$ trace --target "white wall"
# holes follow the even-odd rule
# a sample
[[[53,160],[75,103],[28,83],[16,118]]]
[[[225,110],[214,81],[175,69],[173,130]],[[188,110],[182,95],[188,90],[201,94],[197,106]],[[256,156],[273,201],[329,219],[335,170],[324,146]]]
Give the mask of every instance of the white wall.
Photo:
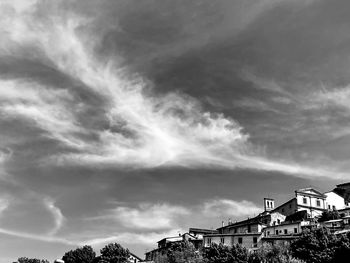
[[[293,223],[289,224],[285,224],[273,226],[268,227],[264,229],[264,236],[267,237],[276,235],[276,231],[278,231],[278,235],[289,235],[296,234],[294,231],[295,227],[297,229],[297,233],[301,233],[301,224],[299,223]],[[285,230],[287,230],[287,233],[285,233]]]
[[[221,244],[229,246],[239,244],[239,239],[242,238],[242,242],[241,245],[246,248],[249,249],[255,248],[260,246],[261,244],[261,239],[262,235],[261,234],[253,235],[242,235],[237,234],[233,235],[222,235],[207,237],[206,235],[204,238],[204,247],[208,247],[213,243],[217,244]],[[256,237],[258,243],[254,243],[254,237]],[[224,241],[223,243],[221,242]]]
[[[299,205],[306,206],[310,206],[315,208],[324,209],[326,208],[323,199],[311,196],[301,194],[297,194],[296,199],[297,197],[297,204]],[[317,203],[317,199],[318,200],[320,201],[320,205],[318,207]],[[304,203],[304,198],[306,198],[306,203]]]
[[[329,209],[333,209],[333,205],[337,210],[343,209],[347,207],[349,207],[345,205],[344,198],[333,192],[329,192],[324,194],[327,196],[326,201],[326,208]]]

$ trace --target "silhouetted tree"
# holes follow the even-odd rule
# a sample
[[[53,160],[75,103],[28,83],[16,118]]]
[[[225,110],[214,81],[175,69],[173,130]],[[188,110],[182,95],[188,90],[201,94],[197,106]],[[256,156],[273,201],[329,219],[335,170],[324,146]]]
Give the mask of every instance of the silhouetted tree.
[[[204,256],[204,257],[207,262],[214,263],[244,263],[248,262],[248,250],[243,247],[239,245],[234,246],[230,247],[223,245],[222,244],[218,245],[214,243],[209,248],[205,249]]]
[[[45,259],[28,258],[26,257],[21,257],[19,258],[18,258],[17,262],[20,263],[49,263],[49,261]]]
[[[199,253],[195,248],[193,244],[187,241],[180,241],[182,242],[178,242],[171,244],[167,251],[167,262],[172,263],[184,263],[182,262],[190,263],[201,262],[202,259]]]
[[[321,216],[318,220],[320,222],[322,222],[330,220],[339,219],[340,217],[340,215],[338,211],[336,210],[327,210],[329,211],[324,211]]]
[[[96,255],[91,246],[85,246],[66,252],[62,258],[65,262],[66,263],[91,263],[95,259]]]
[[[303,263],[303,261],[299,259],[294,258],[291,254],[289,248],[289,246],[285,245],[265,245],[260,248],[254,252],[249,255],[249,259],[248,262],[251,263]]]
[[[319,229],[307,230],[302,233],[301,237],[294,241],[290,246],[292,254],[296,257],[303,260],[308,263],[329,263],[334,262],[335,252],[336,237],[329,232],[326,228],[317,228]]]
[[[123,248],[120,244],[116,243],[110,243],[100,250],[101,255],[99,261],[100,263],[106,261],[109,263],[122,263],[127,262],[130,256],[130,253],[128,249]]]

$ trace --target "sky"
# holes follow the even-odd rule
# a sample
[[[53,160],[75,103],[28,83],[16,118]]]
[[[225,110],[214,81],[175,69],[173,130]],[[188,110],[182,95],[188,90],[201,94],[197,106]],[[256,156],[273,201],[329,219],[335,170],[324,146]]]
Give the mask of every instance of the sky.
[[[99,0],[0,0],[0,262],[11,262],[22,256],[53,259],[62,257],[65,252],[83,245],[90,245],[97,251],[107,243],[118,242],[139,256],[156,247],[156,242],[164,237],[186,232],[189,227],[219,228],[222,221],[246,219],[263,211],[263,197],[275,198],[277,206],[292,197],[295,189],[311,186],[321,191],[331,191],[336,184],[349,181],[350,161],[350,34],[349,1],[306,0],[217,0]]]

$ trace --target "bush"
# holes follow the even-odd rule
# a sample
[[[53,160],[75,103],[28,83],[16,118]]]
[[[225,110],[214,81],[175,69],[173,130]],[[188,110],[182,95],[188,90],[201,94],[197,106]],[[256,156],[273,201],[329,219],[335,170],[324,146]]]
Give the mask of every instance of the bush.
[[[66,252],[62,258],[62,261],[63,259],[65,263],[91,263],[95,259],[96,255],[91,246],[83,246],[85,247],[77,248],[77,249]]]
[[[322,228],[318,228],[320,229],[308,230],[303,232],[302,236],[291,244],[291,250],[293,255],[298,258],[303,260],[307,263],[339,263],[346,262],[350,257],[350,233],[345,234],[336,236],[330,233],[328,229]]]
[[[244,263],[248,262],[248,250],[243,247],[239,245],[234,246],[230,247],[220,244],[221,245],[213,244],[212,243],[211,247],[205,249],[204,256],[204,257],[207,262],[214,263]]]

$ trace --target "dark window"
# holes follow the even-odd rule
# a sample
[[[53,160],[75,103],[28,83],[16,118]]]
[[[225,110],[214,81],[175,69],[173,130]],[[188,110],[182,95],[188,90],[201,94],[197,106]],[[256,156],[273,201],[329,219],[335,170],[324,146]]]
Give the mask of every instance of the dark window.
[[[290,203],[289,206],[290,210],[292,207],[292,205]]]
[[[247,230],[249,234],[251,231],[251,225],[248,225],[248,230]]]
[[[241,244],[243,243],[243,238],[241,237],[238,238],[238,243]]]
[[[269,236],[270,235],[270,231],[267,231],[267,235]]]
[[[284,234],[288,234],[288,233],[287,229],[284,229]]]
[[[304,197],[303,200],[303,204],[307,204],[307,198]]]
[[[276,235],[278,235],[278,230],[276,230]]]
[[[257,247],[257,237],[253,237],[253,241],[254,247]]]
[[[332,206],[328,205],[328,209],[331,209],[331,207]]]
[[[317,206],[321,206],[321,204],[320,200],[317,200],[316,203]]]
[[[225,240],[224,238],[220,238],[222,239],[220,240],[223,245]]]
[[[277,219],[277,223],[280,224],[280,219]]]
[[[282,208],[282,213],[284,213],[284,208]]]
[[[294,228],[294,233],[298,233],[298,229],[296,228]]]

